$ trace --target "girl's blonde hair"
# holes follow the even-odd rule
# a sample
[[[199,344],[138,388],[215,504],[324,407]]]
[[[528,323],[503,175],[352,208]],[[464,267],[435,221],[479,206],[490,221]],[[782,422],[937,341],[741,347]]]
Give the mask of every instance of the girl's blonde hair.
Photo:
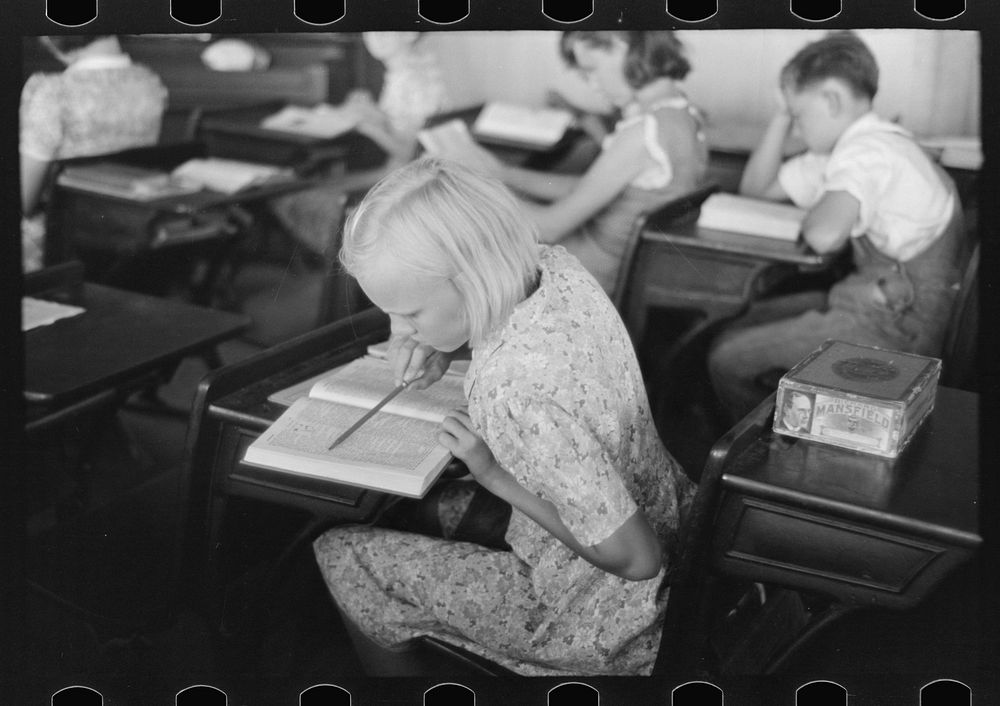
[[[345,225],[340,260],[349,274],[359,279],[383,265],[387,255],[412,273],[451,280],[463,298],[473,347],[510,316],[515,306],[525,298],[538,277],[539,254],[537,229],[503,183],[456,163],[432,157],[418,159],[386,176],[366,195]]]

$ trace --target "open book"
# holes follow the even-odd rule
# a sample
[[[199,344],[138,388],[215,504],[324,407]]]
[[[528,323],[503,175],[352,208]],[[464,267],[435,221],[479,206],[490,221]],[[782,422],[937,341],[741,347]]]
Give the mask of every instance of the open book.
[[[720,192],[710,195],[702,205],[697,225],[702,227],[795,242],[798,238],[806,211],[791,205]]]
[[[448,374],[425,390],[406,389],[334,449],[329,448],[339,435],[394,389],[391,369],[387,361],[373,356],[364,356],[315,380],[306,395],[297,397],[280,417],[250,445],[243,459],[246,463],[276,470],[329,479],[333,481],[413,497],[421,497],[449,463],[452,455],[436,441],[440,423],[449,411],[465,404],[462,375]]]
[[[305,135],[327,139],[335,137],[350,131],[357,125],[357,112],[324,103],[320,103],[310,108],[294,105],[287,106],[281,110],[264,118],[260,126],[268,129]]]
[[[981,141],[979,137],[973,136],[941,136],[922,140],[920,144],[946,167],[974,170],[980,169],[983,161]]]
[[[145,201],[199,191],[202,186],[173,176],[168,172],[108,161],[88,164],[66,166],[57,177],[57,184],[92,192],[140,201]]]
[[[573,120],[573,116],[569,111],[553,108],[536,108],[500,102],[492,102],[485,105],[474,123],[472,131],[476,138],[486,142],[494,141],[499,143],[538,149],[548,149],[560,141]]]
[[[443,155],[459,153],[470,147],[475,147],[475,141],[470,133],[466,124],[461,119],[453,119],[422,130],[418,134],[418,140],[423,148],[431,155]]]
[[[231,194],[246,188],[275,181],[283,181],[293,178],[293,173],[290,169],[269,165],[212,157],[190,159],[174,169],[172,174],[174,178],[222,193]]]

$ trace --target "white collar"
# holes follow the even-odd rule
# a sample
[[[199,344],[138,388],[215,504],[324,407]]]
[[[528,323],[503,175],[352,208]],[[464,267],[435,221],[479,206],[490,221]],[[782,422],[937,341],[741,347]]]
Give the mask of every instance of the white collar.
[[[869,111],[858,118],[845,129],[838,140],[838,144],[857,135],[875,131],[892,132],[905,135],[910,135],[909,131],[897,124],[882,119],[873,111]]]
[[[124,68],[130,66],[132,62],[130,58],[127,54],[118,54],[114,55],[98,55],[83,57],[69,65],[66,70],[95,70],[119,68]]]

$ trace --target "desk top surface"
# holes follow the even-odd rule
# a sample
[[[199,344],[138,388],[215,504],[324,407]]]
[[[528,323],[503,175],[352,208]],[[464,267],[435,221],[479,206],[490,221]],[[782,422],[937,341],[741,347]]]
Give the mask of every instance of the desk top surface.
[[[643,234],[643,240],[666,243],[672,245],[775,262],[789,263],[809,268],[822,268],[828,266],[837,257],[838,253],[817,254],[800,241],[793,242],[702,227],[695,223],[658,223],[654,218],[649,221]]]
[[[25,396],[31,403],[58,403],[71,401],[102,390],[177,361],[187,355],[234,336],[249,325],[249,320],[243,316],[85,282],[78,292],[36,295],[43,299],[58,300],[84,307],[85,313],[25,332]]]
[[[268,103],[207,112],[202,118],[199,129],[207,131],[227,132],[255,138],[281,141],[304,146],[310,146],[343,140],[354,131],[350,130],[332,137],[322,137],[298,132],[262,127],[261,122],[266,118],[282,109],[283,103]]]
[[[934,409],[897,459],[889,459],[777,434],[770,430],[774,403],[761,405],[751,414],[760,434],[737,457],[722,476],[724,486],[768,498],[856,518],[861,517],[877,523],[933,534],[944,534],[960,542],[978,544],[979,426],[978,395],[950,388],[938,387]]]

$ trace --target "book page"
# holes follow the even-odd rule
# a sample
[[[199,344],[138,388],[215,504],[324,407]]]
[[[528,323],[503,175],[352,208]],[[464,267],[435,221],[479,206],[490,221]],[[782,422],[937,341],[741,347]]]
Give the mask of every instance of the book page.
[[[418,139],[423,148],[432,155],[447,156],[451,154],[460,154],[471,148],[478,148],[466,125],[462,120],[454,119],[432,127],[421,130],[418,134]]]
[[[249,463],[407,494],[419,494],[436,472],[444,468],[451,454],[436,442],[439,424],[380,412],[333,449],[328,448],[335,439],[365,412],[355,407],[303,397],[295,403],[249,447],[244,460]]]
[[[313,398],[328,400],[369,409],[396,388],[388,361],[366,356],[337,369],[314,384],[309,394]],[[446,375],[424,390],[406,389],[384,407],[384,411],[439,423],[449,411],[466,404],[463,387],[463,378],[457,375]]]
[[[726,193],[714,193],[702,204],[698,222],[701,227],[791,241],[797,240],[801,230],[801,223],[805,215],[805,210],[790,205]]]
[[[275,403],[290,406],[299,398],[308,397],[314,386],[343,368],[350,363],[321,372],[269,395],[268,400]],[[445,374],[445,378],[458,378],[453,383],[436,382],[432,387],[443,384],[451,388],[446,394],[450,399],[453,395],[456,403],[453,407],[464,404],[464,396],[461,386],[471,360],[454,360]],[[381,361],[387,361],[388,340],[371,345],[367,349],[367,357]],[[323,398],[328,396],[320,390],[318,397]],[[460,397],[463,401],[459,404]]]
[[[316,455],[345,463],[384,466],[411,472],[419,467],[439,446],[436,440],[439,424],[381,412],[375,415],[334,449],[329,449],[330,444],[363,414],[364,410],[346,405],[306,398],[298,402],[281,416],[285,423],[274,425],[261,436],[269,447]]]

